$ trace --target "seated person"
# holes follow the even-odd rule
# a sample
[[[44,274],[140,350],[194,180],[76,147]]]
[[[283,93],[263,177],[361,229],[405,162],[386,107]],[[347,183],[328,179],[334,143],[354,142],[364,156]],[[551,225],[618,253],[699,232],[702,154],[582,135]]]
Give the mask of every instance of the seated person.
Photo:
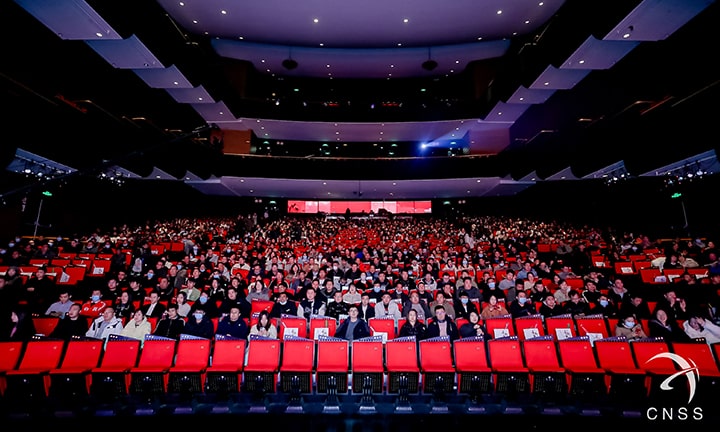
[[[459,333],[461,338],[477,337],[482,337],[485,341],[491,339],[491,335],[487,331],[485,327],[480,321],[480,315],[476,312],[471,312],[468,317],[468,322],[462,325],[459,329]]]
[[[248,338],[254,335],[266,337],[266,338],[277,339],[278,337],[277,327],[272,323],[269,311],[264,310],[259,313],[257,323],[251,326],[249,331]]]
[[[348,309],[349,304],[343,301],[343,296],[342,291],[337,291],[333,292],[333,297],[328,303],[326,309],[325,315],[339,321],[342,315],[343,318],[348,315]]]
[[[399,337],[415,336],[417,341],[423,340],[426,336],[427,328],[425,324],[418,319],[418,314],[416,309],[409,309],[406,316],[406,320],[400,328],[398,333]]]
[[[615,336],[625,336],[629,341],[639,340],[647,337],[644,331],[634,315],[621,314],[619,319],[615,327]]]
[[[206,316],[204,309],[200,306],[195,309],[185,325],[184,334],[195,336],[208,339],[212,339],[215,333],[214,325],[210,318]]]
[[[178,308],[177,304],[172,303],[168,305],[166,312],[162,315],[164,316],[159,320],[153,334],[156,335],[176,339],[184,332],[185,320],[180,317],[178,313]]]
[[[246,339],[249,334],[249,329],[247,323],[241,317],[240,307],[231,307],[229,315],[222,318],[218,322],[216,334],[233,337],[241,339]]]
[[[102,290],[98,288],[92,290],[91,296],[89,300],[82,304],[81,312],[80,312],[82,316],[92,318],[96,318],[101,315],[108,305],[102,300]]]
[[[81,337],[85,336],[88,329],[88,323],[87,318],[80,315],[81,305],[73,303],[63,318],[61,318],[49,336],[51,338],[69,340],[75,337]]]
[[[359,318],[358,306],[353,304],[348,307],[348,318],[343,321],[336,329],[335,333],[335,337],[345,339],[351,341],[370,336],[370,329],[368,323],[364,320]]]

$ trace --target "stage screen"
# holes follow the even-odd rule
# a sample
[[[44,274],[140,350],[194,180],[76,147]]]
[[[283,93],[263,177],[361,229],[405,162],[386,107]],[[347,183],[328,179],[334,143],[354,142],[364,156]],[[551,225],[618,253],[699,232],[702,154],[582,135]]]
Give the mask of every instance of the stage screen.
[[[348,208],[352,214],[369,214],[372,212],[377,215],[381,210],[385,210],[393,214],[430,214],[432,211],[431,201],[322,201],[311,201],[289,200],[287,206],[287,213],[294,213],[311,214],[320,212],[328,214],[345,214]]]

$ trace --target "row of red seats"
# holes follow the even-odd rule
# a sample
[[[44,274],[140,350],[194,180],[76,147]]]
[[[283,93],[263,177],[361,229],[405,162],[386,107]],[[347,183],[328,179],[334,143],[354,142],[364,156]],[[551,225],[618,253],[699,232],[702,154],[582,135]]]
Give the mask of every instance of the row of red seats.
[[[364,387],[375,392],[395,393],[399,391],[422,392],[436,391],[439,382],[449,391],[455,389],[460,393],[513,391],[570,394],[585,392],[590,384],[600,393],[628,390],[627,383],[633,382],[636,396],[649,395],[658,378],[666,378],[678,372],[680,366],[666,354],[672,353],[692,363],[700,376],[712,378],[708,382],[718,382],[720,346],[701,343],[667,343],[660,339],[630,342],[623,338],[609,338],[592,342],[586,337],[560,340],[547,336],[522,341],[514,337],[485,341],[473,338],[450,343],[445,337],[417,342],[409,338],[400,338],[384,343],[377,337],[352,342],[327,337],[316,341],[303,338],[238,340],[228,338],[208,339],[184,338],[178,341],[161,338],[140,341],[120,338],[109,340],[104,347],[100,340],[4,342],[0,344],[0,392],[5,396],[15,396],[33,386],[47,396],[64,396],[67,392],[89,395],[111,393],[116,395],[135,394],[229,392],[249,391],[323,393],[332,385],[340,393],[361,393]]]

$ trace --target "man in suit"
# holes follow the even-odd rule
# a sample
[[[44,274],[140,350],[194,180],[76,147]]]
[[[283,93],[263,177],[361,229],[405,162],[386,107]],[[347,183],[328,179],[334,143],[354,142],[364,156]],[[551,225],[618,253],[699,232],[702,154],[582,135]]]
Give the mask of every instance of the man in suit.
[[[366,321],[375,316],[375,310],[374,306],[370,302],[370,293],[364,292],[361,296],[361,303],[358,308],[358,317]]]
[[[161,318],[166,310],[165,306],[159,302],[160,298],[160,293],[156,291],[152,291],[149,295],[150,302],[143,305],[141,309],[146,317],[151,318]]]

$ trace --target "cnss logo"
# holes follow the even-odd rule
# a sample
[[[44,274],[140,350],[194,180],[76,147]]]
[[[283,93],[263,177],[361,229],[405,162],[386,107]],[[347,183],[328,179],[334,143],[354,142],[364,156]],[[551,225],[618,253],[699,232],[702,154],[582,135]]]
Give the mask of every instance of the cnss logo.
[[[664,358],[668,359],[675,363],[679,368],[679,370],[662,381],[659,388],[664,391],[673,390],[672,383],[677,380],[681,380],[685,377],[688,390],[688,395],[687,406],[655,407],[649,407],[645,414],[647,419],[652,421],[661,420],[702,420],[703,416],[702,408],[697,406],[690,406],[695,394],[700,377],[698,369],[692,359],[688,359],[673,353],[664,352],[658,354],[647,360],[646,364],[659,359]]]

